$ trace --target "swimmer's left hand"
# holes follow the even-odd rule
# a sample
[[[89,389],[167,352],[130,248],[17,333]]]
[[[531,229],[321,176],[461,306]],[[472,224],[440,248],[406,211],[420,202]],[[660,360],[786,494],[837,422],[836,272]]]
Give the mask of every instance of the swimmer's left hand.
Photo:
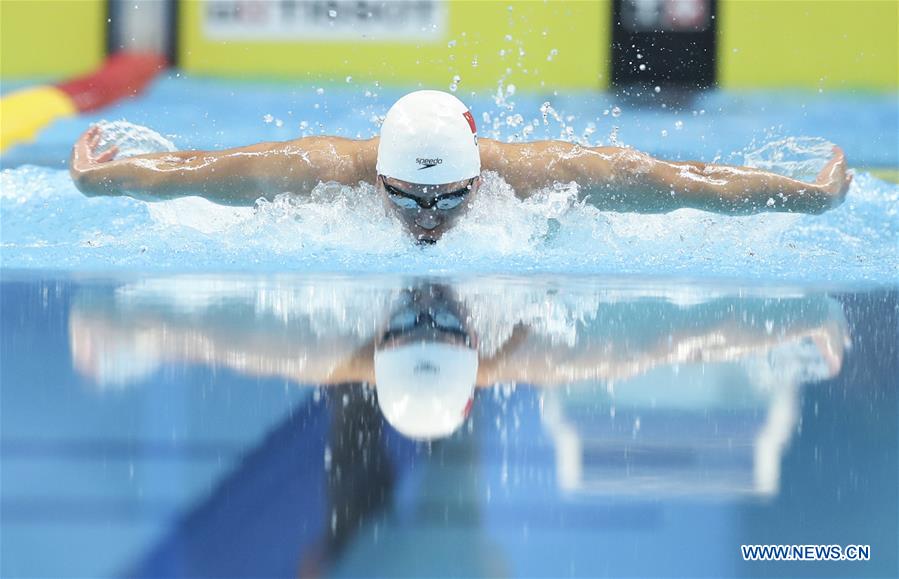
[[[848,168],[844,153],[840,147],[834,145],[833,150],[833,156],[830,160],[820,172],[816,179],[816,184],[819,190],[826,195],[829,205],[823,209],[829,209],[840,205],[844,200],[847,193],[853,177],[852,173],[848,171]]]
[[[115,145],[106,150],[98,153],[101,135],[99,127],[94,125],[82,134],[74,145],[70,162],[70,175],[78,188],[87,195],[100,194],[91,182],[90,175],[95,172],[98,167],[115,159],[118,149]]]
[[[118,148],[113,146],[101,153],[96,152],[99,146],[101,136],[99,127],[94,125],[84,132],[75,143],[73,147],[71,162],[71,168],[72,172],[88,170],[99,164],[113,160],[118,152]]]

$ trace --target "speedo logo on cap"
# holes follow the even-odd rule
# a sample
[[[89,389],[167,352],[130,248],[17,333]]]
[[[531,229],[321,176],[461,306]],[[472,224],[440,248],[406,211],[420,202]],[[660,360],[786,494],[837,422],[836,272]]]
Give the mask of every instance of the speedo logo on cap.
[[[420,164],[419,170],[426,169],[433,167],[437,165],[442,164],[443,160],[440,158],[416,158],[416,163]]]

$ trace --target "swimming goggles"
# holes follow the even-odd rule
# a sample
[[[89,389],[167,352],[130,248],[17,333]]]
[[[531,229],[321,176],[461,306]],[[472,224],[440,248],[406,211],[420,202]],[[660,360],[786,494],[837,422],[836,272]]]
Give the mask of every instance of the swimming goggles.
[[[457,190],[441,194],[428,198],[424,198],[401,190],[387,183],[383,175],[378,176],[385,188],[391,201],[399,207],[406,210],[421,209],[429,209],[435,206],[438,210],[445,211],[454,209],[461,205],[467,195],[471,190],[477,176],[470,179],[465,186]]]

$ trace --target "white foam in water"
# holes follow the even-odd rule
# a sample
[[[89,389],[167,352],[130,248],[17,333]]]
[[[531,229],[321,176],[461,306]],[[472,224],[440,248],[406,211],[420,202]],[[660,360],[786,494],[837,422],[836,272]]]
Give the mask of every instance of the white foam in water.
[[[280,194],[272,202],[261,200],[253,207],[238,208],[221,206],[196,197],[154,203],[124,197],[86,198],[77,191],[66,171],[24,165],[1,173],[2,267],[163,271],[218,271],[222,270],[463,274],[548,272],[573,274],[656,275],[773,280],[894,282],[898,279],[899,187],[863,174],[856,175],[845,204],[820,216],[778,213],[733,217],[686,209],[660,215],[620,214],[600,211],[578,200],[577,184],[558,184],[522,202],[498,175],[485,172],[482,187],[467,216],[435,246],[417,247],[368,184],[350,187],[332,183],[320,184],[307,195]],[[830,156],[831,144],[821,139],[789,138],[767,143],[744,154],[745,164],[801,178],[813,177]],[[105,144],[114,142],[127,154],[175,150],[175,144],[152,130],[122,121],[102,124]]]
[[[253,217],[253,208],[236,207],[219,205],[199,197],[187,197],[189,198],[176,199],[162,203],[150,203],[147,208],[154,222],[161,225],[188,227],[207,234],[220,233]]]

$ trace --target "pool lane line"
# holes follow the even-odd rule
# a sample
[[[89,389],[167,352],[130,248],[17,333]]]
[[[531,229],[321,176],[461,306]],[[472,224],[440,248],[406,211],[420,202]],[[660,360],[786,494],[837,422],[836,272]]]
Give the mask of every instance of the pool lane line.
[[[120,52],[107,58],[103,65],[94,72],[53,85],[42,85],[19,90],[0,98],[0,152],[19,143],[33,140],[43,128],[58,119],[96,110],[128,97],[136,96],[167,66],[166,59],[161,54]]]

